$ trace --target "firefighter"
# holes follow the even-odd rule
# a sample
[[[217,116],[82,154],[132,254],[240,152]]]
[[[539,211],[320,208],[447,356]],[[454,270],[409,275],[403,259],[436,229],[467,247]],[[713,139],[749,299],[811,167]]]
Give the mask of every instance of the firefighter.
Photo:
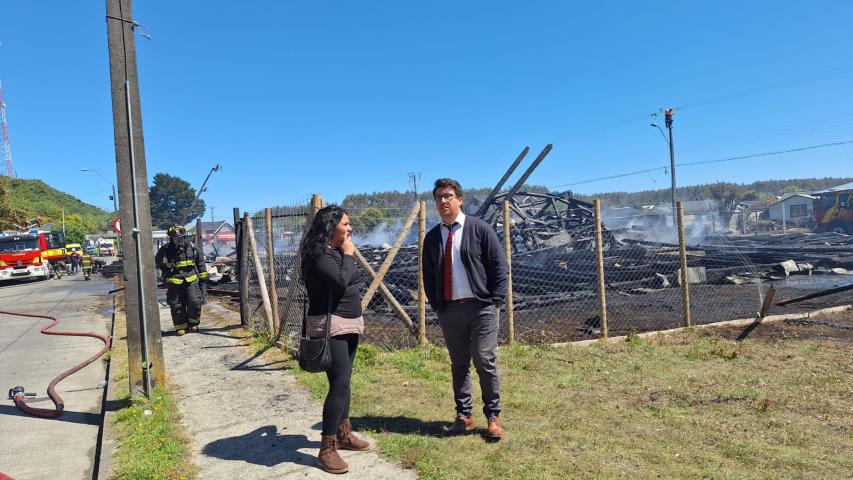
[[[90,254],[84,252],[81,257],[81,265],[85,280],[90,280],[93,267],[92,258]]]
[[[159,249],[155,258],[156,267],[161,270],[167,287],[167,303],[170,307],[173,323],[178,336],[184,335],[188,331],[198,331],[203,300],[200,282],[207,280],[207,272],[201,255],[192,244],[186,240],[185,228],[180,225],[174,225],[167,230],[170,241]]]
[[[62,274],[66,269],[64,260],[56,260],[49,263],[52,268],[53,278],[58,279],[62,278]]]

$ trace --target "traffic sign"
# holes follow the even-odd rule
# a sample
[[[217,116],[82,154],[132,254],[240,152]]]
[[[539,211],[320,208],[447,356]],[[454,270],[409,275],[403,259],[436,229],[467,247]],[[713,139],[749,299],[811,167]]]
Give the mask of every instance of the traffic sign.
[[[119,235],[121,234],[121,227],[120,218],[118,217],[114,219],[113,227],[114,231]]]

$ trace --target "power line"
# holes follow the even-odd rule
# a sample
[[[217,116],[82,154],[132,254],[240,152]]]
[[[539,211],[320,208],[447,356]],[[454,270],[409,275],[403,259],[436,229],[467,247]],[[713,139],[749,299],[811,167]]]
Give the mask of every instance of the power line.
[[[783,150],[743,155],[719,159],[679,163],[675,166],[687,166],[725,162],[732,161],[791,153],[835,146],[843,146],[849,144],[853,144],[853,140],[843,141],[809,146],[792,148]],[[669,166],[662,166],[646,169],[638,170],[602,177],[595,178],[573,183],[555,185],[548,188],[559,188],[591,183],[599,181],[621,178],[661,170],[666,170]]]

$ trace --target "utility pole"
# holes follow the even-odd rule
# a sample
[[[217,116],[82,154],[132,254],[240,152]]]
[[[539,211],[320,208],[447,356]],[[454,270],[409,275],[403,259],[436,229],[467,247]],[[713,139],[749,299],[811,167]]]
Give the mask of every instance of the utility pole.
[[[673,108],[662,109],[665,116],[665,124],[668,130],[669,136],[667,137],[663,132],[659,125],[655,123],[651,123],[650,126],[658,129],[669,147],[671,182],[671,202],[673,226],[677,226],[676,197],[676,186],[675,163],[674,143],[672,129],[673,115],[675,111]],[[654,112],[653,117],[658,116]]]
[[[665,124],[667,128],[669,136],[668,140],[670,160],[671,186],[671,200],[673,220],[673,225],[677,226],[676,197],[676,182],[675,163],[674,144],[672,126],[673,121],[672,117],[674,113],[674,109],[668,108],[664,110],[665,118]]]
[[[417,203],[418,200],[418,194],[417,183],[421,176],[421,172],[410,172],[408,173],[410,184],[412,187],[414,198]]]
[[[131,0],[106,0],[106,10],[115,148],[120,210],[123,227],[121,233],[124,250],[123,262],[130,390],[132,398],[143,394],[149,397],[153,388],[165,386],[165,372],[160,331],[159,306],[157,300],[149,196],[139,93],[134,31],[137,24],[132,18]]]

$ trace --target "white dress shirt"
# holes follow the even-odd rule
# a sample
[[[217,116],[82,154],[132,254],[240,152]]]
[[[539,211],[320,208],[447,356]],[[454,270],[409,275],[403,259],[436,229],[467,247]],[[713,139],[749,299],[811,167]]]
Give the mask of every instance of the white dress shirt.
[[[456,218],[453,233],[453,239],[451,249],[452,273],[452,299],[455,300],[474,297],[460,253],[461,241],[464,233],[465,215],[461,211]],[[442,237],[442,256],[446,245],[447,237],[449,232],[448,225],[442,223],[441,227]]]

